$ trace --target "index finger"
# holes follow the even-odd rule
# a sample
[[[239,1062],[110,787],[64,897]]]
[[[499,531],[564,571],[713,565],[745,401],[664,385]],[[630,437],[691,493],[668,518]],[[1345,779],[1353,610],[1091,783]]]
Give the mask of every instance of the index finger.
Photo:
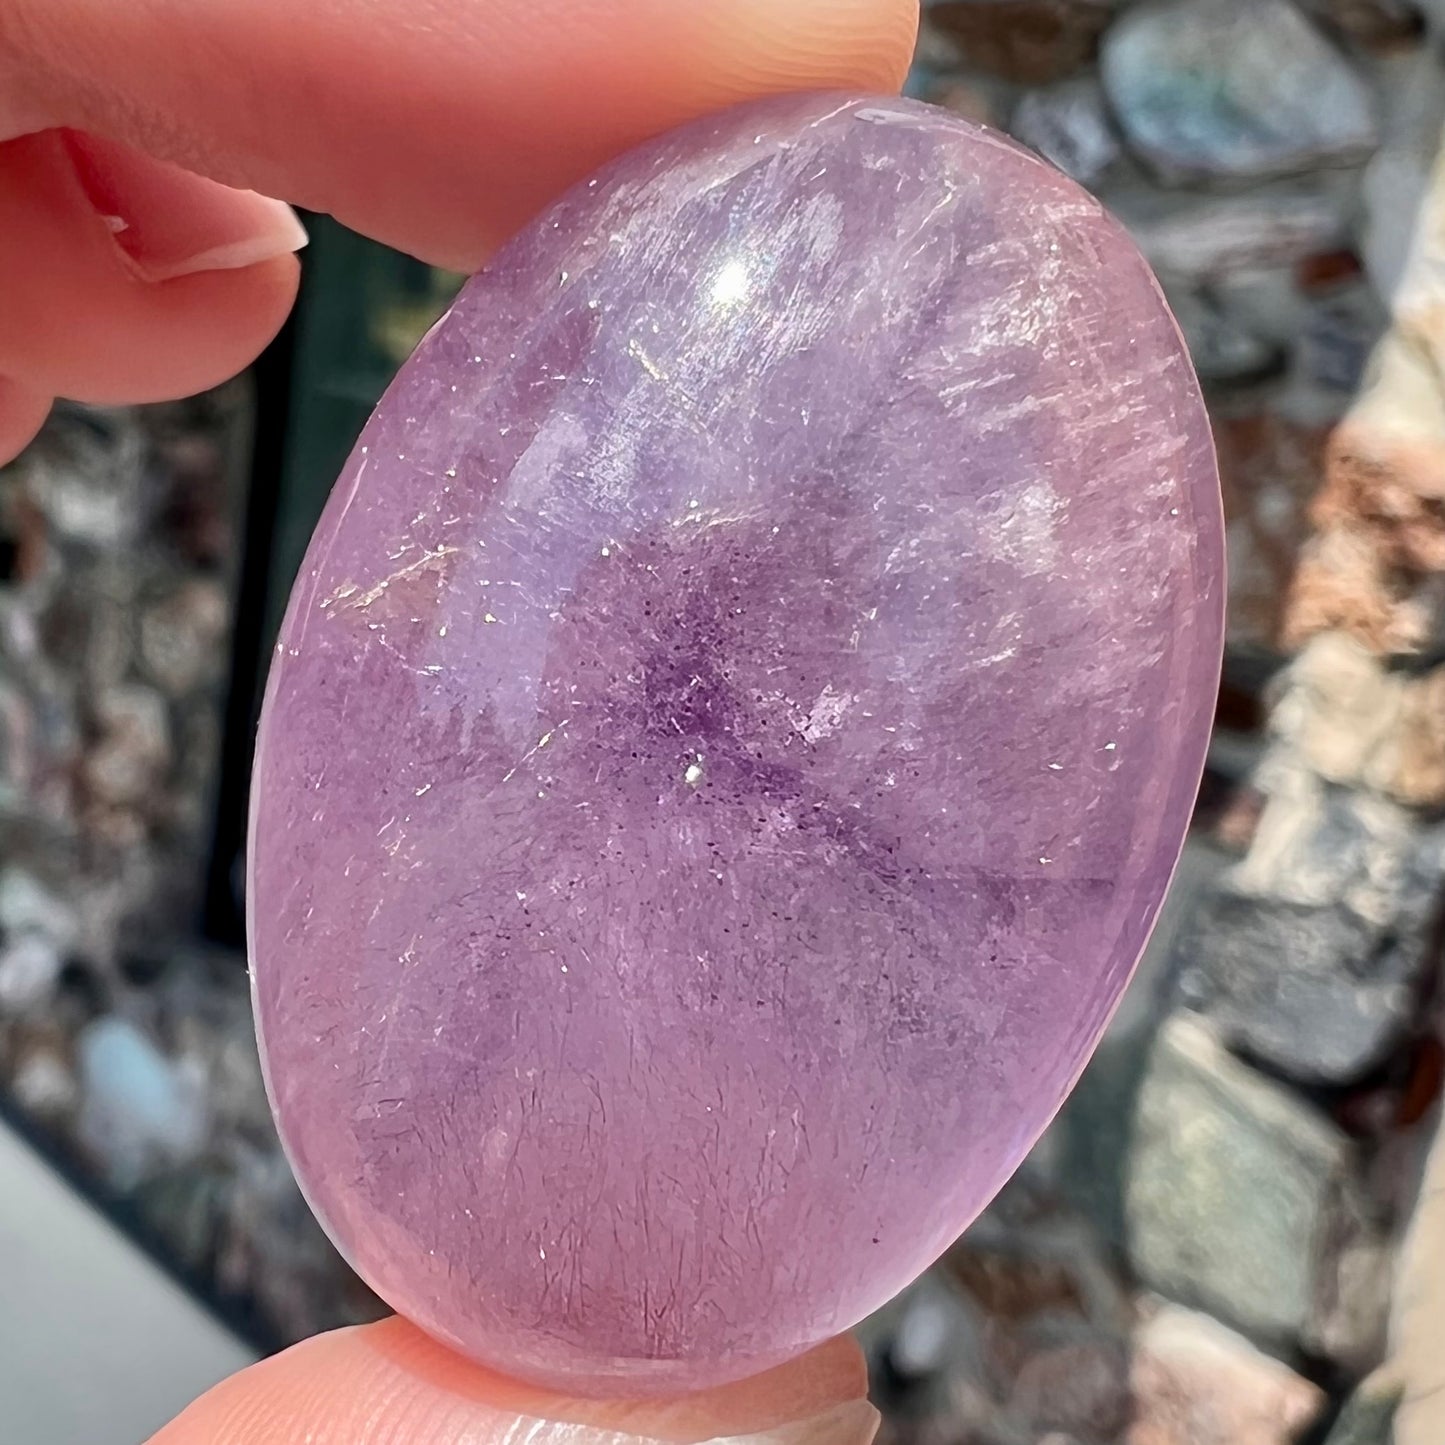
[[[629,145],[701,113],[753,96],[801,89],[894,89],[905,72],[916,28],[917,0],[470,0],[130,0],[7,0],[0,8],[0,137],[61,124],[122,141],[222,182],[286,199],[439,265],[469,270],[548,199]]]

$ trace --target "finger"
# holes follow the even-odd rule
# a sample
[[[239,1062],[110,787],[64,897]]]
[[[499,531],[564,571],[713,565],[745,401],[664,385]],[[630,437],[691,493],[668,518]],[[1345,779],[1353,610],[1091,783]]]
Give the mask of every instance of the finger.
[[[237,192],[119,146],[50,131],[0,145],[0,376],[12,377],[30,398],[61,395],[96,403],[138,402],[186,394],[217,384],[246,365],[279,329],[294,299],[299,267],[289,252],[305,237],[292,214],[276,202]]]
[[[49,411],[51,398],[0,376],[0,466],[14,458],[38,433]]]
[[[764,1376],[676,1402],[612,1403],[564,1398],[512,1382],[462,1360],[397,1318],[379,1324],[322,1335],[234,1376],[206,1394],[154,1438],[150,1445],[270,1445],[303,1440],[315,1445],[495,1445],[524,1440],[530,1445],[640,1445],[727,1440],[730,1445],[868,1445],[878,1420],[864,1395],[866,1380],[861,1355],[851,1340],[839,1340]]]
[[[431,0],[423,7],[392,0],[157,0],[120,6],[113,0],[4,0],[0,16],[0,137],[26,127],[65,125],[121,140],[221,181],[285,198],[436,263],[468,270],[558,190],[641,138],[733,101],[779,91],[822,88],[893,89],[905,73],[917,21],[917,0],[591,0]]]

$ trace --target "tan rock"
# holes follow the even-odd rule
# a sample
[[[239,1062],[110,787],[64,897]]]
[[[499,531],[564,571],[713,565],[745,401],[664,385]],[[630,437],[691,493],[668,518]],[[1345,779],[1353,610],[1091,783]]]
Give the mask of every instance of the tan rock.
[[[1124,1437],[1125,1445],[1287,1445],[1316,1417],[1325,1399],[1321,1391],[1280,1362],[1261,1353],[1243,1338],[1206,1316],[1178,1307],[1165,1305],[1152,1315],[1135,1337],[1131,1378],[1136,1414]]]
[[[1309,640],[1278,681],[1276,699],[1270,720],[1270,731],[1311,770],[1328,781],[1355,786],[1389,768],[1377,761],[1390,750],[1402,727],[1404,677],[1389,673],[1377,655],[1345,632],[1330,631]]]
[[[1393,302],[1393,324],[1371,359],[1363,391],[1329,441],[1323,486],[1310,511],[1316,535],[1303,549],[1286,613],[1283,638],[1293,648],[1325,629],[1343,630],[1371,651],[1386,654],[1414,654],[1434,646],[1445,632],[1445,314],[1445,151],[1441,151],[1417,217],[1414,242]]]
[[[1445,803],[1445,670],[1438,669],[1422,678],[1412,681],[1405,690],[1398,750],[1387,790],[1402,802],[1431,807]]]
[[[1269,730],[1320,777],[1340,785],[1369,788],[1397,802],[1422,808],[1445,804],[1445,667],[1417,676],[1390,669],[1376,651],[1352,629],[1323,632],[1309,639],[1278,681]]]

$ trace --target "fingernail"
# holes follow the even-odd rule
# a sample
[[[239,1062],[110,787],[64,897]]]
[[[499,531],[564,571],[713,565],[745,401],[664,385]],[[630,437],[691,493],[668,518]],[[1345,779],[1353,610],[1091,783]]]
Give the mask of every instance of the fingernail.
[[[233,189],[118,144],[67,130],[62,136],[80,187],[126,263],[146,282],[159,282],[207,271],[241,269],[297,251],[307,244],[307,235],[291,206],[254,192]]]

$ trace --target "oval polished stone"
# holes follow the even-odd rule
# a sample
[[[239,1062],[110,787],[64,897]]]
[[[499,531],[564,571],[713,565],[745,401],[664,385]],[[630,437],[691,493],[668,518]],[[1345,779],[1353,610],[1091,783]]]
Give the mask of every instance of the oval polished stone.
[[[697,1387],[767,1367],[858,1321],[938,1256],[1019,1162],[1078,1074],[1140,955],[1179,850],[1203,763],[1221,649],[1222,525],[1210,435],[1185,350],[1151,275],[1120,227],[1074,184],[1009,141],[940,112],[896,100],[794,97],[716,117],[645,147],[563,199],[472,282],[402,371],[366,429],[318,528],[277,649],[261,733],[253,805],[250,905],[256,1005],[276,1117],[309,1200],[347,1257],[385,1299],[444,1341],[496,1368],[564,1388],[624,1395]]]

